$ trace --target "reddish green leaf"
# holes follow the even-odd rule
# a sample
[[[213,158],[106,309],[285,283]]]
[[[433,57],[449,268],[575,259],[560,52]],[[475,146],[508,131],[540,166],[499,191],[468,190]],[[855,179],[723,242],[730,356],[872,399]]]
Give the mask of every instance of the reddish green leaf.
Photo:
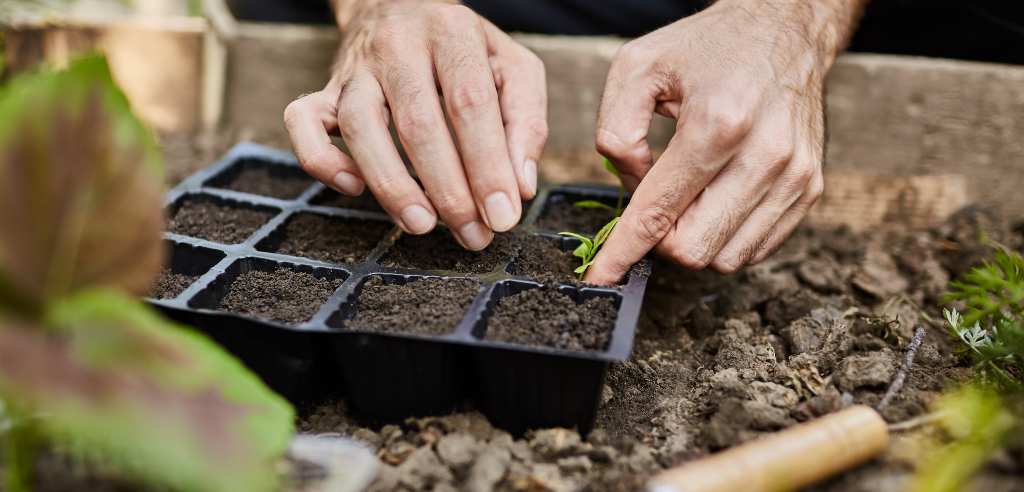
[[[40,309],[46,302],[85,287],[111,287],[139,294],[148,290],[161,262],[162,252],[160,234],[162,227],[160,156],[152,136],[131,113],[127,100],[114,84],[104,59],[93,57],[76,61],[66,71],[32,74],[14,79],[0,93],[0,238],[0,298],[9,310],[13,307]]]
[[[58,304],[48,315],[48,331],[22,321],[0,321],[0,395],[18,402],[20,407],[39,414],[39,426],[44,435],[78,453],[118,466],[127,475],[180,490],[272,490],[277,484],[274,463],[285,451],[292,432],[292,409],[217,345],[195,332],[168,323],[135,300],[112,291],[86,291]]]

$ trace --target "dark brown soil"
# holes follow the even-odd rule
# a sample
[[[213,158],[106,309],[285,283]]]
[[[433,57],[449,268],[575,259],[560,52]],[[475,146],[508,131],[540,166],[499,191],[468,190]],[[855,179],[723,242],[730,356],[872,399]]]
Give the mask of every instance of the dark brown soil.
[[[341,194],[329,188],[325,189],[312,198],[310,203],[314,205],[367,211],[382,212],[383,210],[372,194],[367,191],[357,197],[352,197]]]
[[[801,229],[781,250],[762,264],[732,276],[689,271],[664,263],[656,265],[648,287],[631,360],[610,367],[596,429],[584,440],[572,430],[538,429],[520,440],[492,427],[476,412],[409,420],[404,425],[370,429],[357,426],[339,402],[324,404],[300,420],[301,429],[316,432],[340,432],[373,446],[384,464],[372,490],[464,489],[469,490],[637,490],[656,471],[856,403],[877,405],[900,362],[915,325],[926,326],[927,334],[901,392],[882,413],[890,423],[922,415],[943,389],[968,376],[971,370],[956,356],[942,325],[928,320],[941,320],[939,297],[951,275],[967,268],[955,252],[983,252],[977,225],[1013,249],[1021,249],[1021,237],[995,218],[969,210],[940,229],[922,232],[900,230],[853,233],[846,230]],[[915,464],[917,433],[895,433],[891,453],[812,489],[828,491],[903,490]],[[1024,465],[1010,459],[1010,472],[988,469],[975,482],[976,490],[1021,490]]]
[[[452,332],[480,290],[480,283],[466,279],[452,279],[424,278],[402,284],[385,282],[380,276],[374,276],[364,283],[356,305],[356,316],[342,325],[347,329],[373,332],[441,335]]]
[[[164,268],[161,272],[153,288],[150,293],[150,296],[157,299],[170,299],[177,296],[191,285],[200,275],[190,275],[174,272],[169,268]]]
[[[254,270],[240,274],[231,284],[219,307],[220,310],[248,315],[280,322],[295,324],[307,321],[316,313],[319,308],[342,283],[343,279],[321,279],[309,273],[298,271],[283,267],[279,267],[273,272]]]
[[[227,244],[242,242],[276,214],[272,211],[232,206],[201,199],[187,199],[171,216],[168,225],[168,230],[175,233]]]
[[[418,236],[403,234],[383,257],[380,264],[387,267],[412,269],[452,271],[460,273],[481,274],[493,271],[513,257],[517,247],[517,240],[514,233],[496,234],[491,244],[482,251],[476,252],[466,250],[460,246],[446,229],[436,229],[430,233]]]
[[[273,252],[310,258],[326,262],[355,264],[363,260],[392,228],[392,224],[386,222],[344,218],[338,218],[308,213],[302,213],[289,218],[283,229],[283,239]]]
[[[613,300],[606,297],[592,298],[578,304],[570,297],[554,288],[543,287],[527,290],[499,299],[491,316],[487,322],[487,328],[484,339],[571,350],[602,350],[607,347],[614,326],[616,311]]]
[[[559,241],[537,236],[522,236],[518,255],[509,268],[509,274],[528,277],[541,283],[548,284],[567,283],[574,284],[578,282],[578,276],[573,270],[580,264],[579,259],[573,256],[572,251],[563,251],[559,246]]]
[[[583,208],[573,206],[574,201],[566,199],[549,200],[545,205],[537,221],[537,226],[543,229],[556,232],[572,232],[592,236],[614,217],[613,211],[601,208]]]
[[[218,183],[215,187],[283,199],[293,199],[299,196],[313,183],[313,179],[298,169],[286,168],[278,166],[272,167],[260,165],[256,166],[246,166],[242,164],[243,168],[228,181],[222,184]]]

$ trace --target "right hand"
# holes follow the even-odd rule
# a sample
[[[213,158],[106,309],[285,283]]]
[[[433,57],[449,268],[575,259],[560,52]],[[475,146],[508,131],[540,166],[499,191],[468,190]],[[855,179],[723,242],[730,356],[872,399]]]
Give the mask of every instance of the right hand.
[[[507,231],[519,223],[523,199],[531,199],[536,192],[536,165],[547,137],[545,72],[538,57],[465,6],[429,1],[398,1],[384,3],[370,2],[354,15],[346,30],[332,77],[323,90],[297,99],[285,109],[284,119],[295,152],[304,170],[324,184],[346,195],[360,195],[367,186],[394,221],[409,234],[425,234],[434,228],[439,216],[467,250],[482,250],[492,241],[494,232]],[[388,131],[391,120],[422,184],[422,189],[408,172]],[[340,133],[352,157],[332,145],[328,134]],[[446,114],[452,125],[455,137],[448,132]]]

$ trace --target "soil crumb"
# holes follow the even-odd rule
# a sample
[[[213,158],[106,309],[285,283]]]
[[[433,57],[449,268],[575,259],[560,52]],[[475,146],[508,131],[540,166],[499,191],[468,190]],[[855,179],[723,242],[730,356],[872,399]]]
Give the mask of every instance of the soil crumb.
[[[569,283],[574,284],[578,283],[578,277],[573,271],[579,264],[579,259],[572,255],[572,251],[563,251],[559,246],[558,240],[554,240],[540,236],[523,236],[520,242],[520,247],[516,258],[511,265],[509,274],[523,276],[545,284]]]
[[[450,279],[426,278],[403,283],[387,283],[382,277],[374,276],[364,283],[355,307],[357,315],[343,323],[344,329],[390,333],[405,333],[429,335],[442,335],[450,332],[455,328],[478,293],[481,286],[478,282],[467,279]]]
[[[554,288],[544,287],[527,290],[499,299],[492,315],[488,320],[484,339],[571,350],[602,350],[607,347],[614,326],[616,311],[613,300],[607,297],[592,298],[578,304],[573,299]]]
[[[426,270],[451,271],[460,273],[481,274],[493,271],[511,259],[515,254],[518,243],[515,233],[500,233],[495,235],[491,244],[483,250],[478,252],[466,250],[456,242],[450,232],[445,229],[436,229],[430,233],[418,236],[403,234],[380,261],[384,267]]]
[[[150,293],[150,296],[156,299],[172,299],[180,294],[199,278],[199,275],[191,275],[173,272],[170,268],[164,268],[161,272],[155,284]]]
[[[391,229],[392,225],[386,222],[344,218],[338,218],[308,213],[302,213],[289,218],[283,229],[283,239],[273,252],[310,258],[326,262],[355,264],[362,261]]]
[[[226,205],[203,199],[186,199],[169,219],[168,230],[175,233],[227,244],[239,243],[245,240],[276,214],[273,211]]]
[[[219,309],[230,312],[243,314],[285,323],[295,324],[307,321],[317,312],[320,307],[342,283],[342,279],[323,279],[306,272],[297,271],[282,266],[271,272],[256,270],[242,273],[232,282],[227,293],[221,302]]]
[[[545,205],[537,221],[537,226],[542,229],[555,232],[569,231],[592,236],[613,218],[615,212],[602,208],[586,208],[574,206],[575,200],[567,196],[553,196]],[[614,201],[608,205],[615,206]]]
[[[372,194],[367,191],[360,195],[354,197],[341,194],[329,188],[325,189],[312,198],[310,203],[314,205],[339,208],[378,212],[383,212],[384,210],[375,199]]]
[[[314,183],[313,179],[298,169],[289,167],[260,165],[248,165],[242,161],[242,169],[225,183],[214,184],[215,187],[281,199],[295,199]]]

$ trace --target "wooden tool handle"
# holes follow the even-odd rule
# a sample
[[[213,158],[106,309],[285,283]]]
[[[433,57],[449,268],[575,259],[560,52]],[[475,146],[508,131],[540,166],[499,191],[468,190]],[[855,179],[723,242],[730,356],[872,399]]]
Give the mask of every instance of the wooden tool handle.
[[[875,457],[888,447],[889,438],[886,423],[877,412],[866,406],[854,406],[843,410],[683,465],[658,474],[648,482],[648,492],[688,492],[767,491],[793,490],[810,484]]]

